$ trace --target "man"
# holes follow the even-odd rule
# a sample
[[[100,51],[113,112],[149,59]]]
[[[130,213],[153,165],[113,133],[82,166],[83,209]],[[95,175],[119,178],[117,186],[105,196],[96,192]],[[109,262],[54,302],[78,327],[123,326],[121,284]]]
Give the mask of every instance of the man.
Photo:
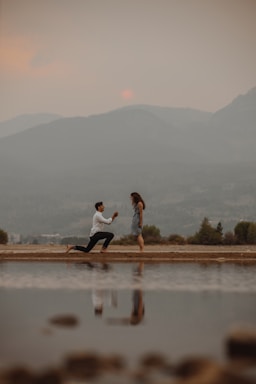
[[[101,254],[106,252],[109,244],[113,238],[114,234],[110,232],[103,231],[104,223],[110,225],[113,221],[118,215],[118,212],[113,212],[115,213],[111,217],[107,219],[103,217],[102,213],[105,208],[103,202],[96,202],[95,207],[96,211],[93,217],[92,226],[90,233],[90,240],[87,247],[76,245],[75,246],[71,245],[67,245],[67,253],[73,250],[77,250],[88,253],[92,250],[99,240],[105,239],[101,250]]]

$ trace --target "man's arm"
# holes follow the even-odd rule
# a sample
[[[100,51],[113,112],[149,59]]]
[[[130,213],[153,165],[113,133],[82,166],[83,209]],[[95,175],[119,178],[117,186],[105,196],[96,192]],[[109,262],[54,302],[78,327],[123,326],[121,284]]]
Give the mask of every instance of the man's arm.
[[[107,225],[111,224],[114,219],[118,216],[118,212],[114,212],[114,213],[111,218],[106,219],[106,217],[105,219],[101,213],[100,213],[97,218],[100,223],[109,224]]]
[[[115,214],[112,215],[112,221],[114,221],[114,219],[118,216],[118,212],[117,211],[113,213]]]

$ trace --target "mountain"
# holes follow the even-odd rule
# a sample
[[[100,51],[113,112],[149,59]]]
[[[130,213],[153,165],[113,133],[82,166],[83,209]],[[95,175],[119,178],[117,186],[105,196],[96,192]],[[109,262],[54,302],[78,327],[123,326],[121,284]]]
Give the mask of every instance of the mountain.
[[[255,91],[251,90],[246,95],[240,96],[227,106],[216,113],[142,105],[129,106],[102,114],[86,117],[61,118],[29,128],[21,132],[0,139],[0,166],[1,182],[0,205],[1,214],[0,227],[10,232],[18,232],[24,234],[38,233],[87,234],[90,228],[94,202],[102,199],[106,206],[106,215],[111,215],[113,210],[118,209],[120,213],[117,222],[113,224],[113,229],[117,235],[128,234],[132,212],[129,199],[130,192],[139,191],[145,198],[147,206],[145,213],[145,223],[157,225],[164,236],[171,233],[192,234],[197,230],[205,215],[215,222],[221,221],[225,230],[230,230],[242,218],[254,221],[253,213],[256,201],[255,192],[256,184],[255,177],[256,155],[252,149],[256,144],[256,136],[254,131],[256,106]],[[234,151],[234,142],[239,145]]]
[[[255,160],[256,128],[256,86],[244,95],[240,95],[231,103],[222,109],[218,111],[212,116],[210,124],[211,132],[212,133],[210,137],[217,146],[221,140],[221,156],[224,157],[226,150],[230,162],[235,161],[237,162]]]
[[[211,162],[218,163],[231,163],[245,161],[252,161],[256,160],[256,156],[254,150],[256,142],[256,86],[244,95],[240,95],[233,100],[230,104],[214,113],[205,112],[187,109],[178,109],[149,106],[139,106],[143,110],[147,110],[158,116],[169,125],[173,125],[178,129],[172,132],[172,140],[177,147],[187,150],[193,151]]]
[[[33,127],[37,125],[44,124],[58,119],[62,117],[61,116],[56,114],[48,114],[44,113],[46,114],[26,114],[18,116],[12,119],[0,122],[0,138],[3,137],[11,135],[16,133],[21,132],[29,128]]]

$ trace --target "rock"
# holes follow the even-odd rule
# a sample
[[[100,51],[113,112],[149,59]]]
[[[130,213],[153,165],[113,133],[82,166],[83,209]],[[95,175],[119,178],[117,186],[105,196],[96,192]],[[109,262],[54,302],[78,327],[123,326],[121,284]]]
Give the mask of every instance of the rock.
[[[34,384],[34,376],[33,374],[28,368],[20,366],[16,366],[6,370],[1,373],[0,382],[2,384]]]
[[[66,358],[64,365],[64,369],[67,375],[73,378],[80,379],[94,378],[98,376],[102,373],[103,366],[102,364],[102,360],[99,355],[92,353],[77,353],[71,355]]]
[[[168,366],[166,358],[162,355],[158,353],[149,353],[145,355],[140,359],[140,365],[145,368],[162,369],[164,369]]]
[[[62,384],[62,375],[60,371],[53,369],[49,369],[37,375],[34,381],[34,384]]]
[[[126,366],[126,364],[124,358],[120,355],[108,355],[110,356],[102,357],[102,368],[104,371],[119,372],[123,370]]]
[[[228,357],[232,358],[256,358],[256,329],[249,329],[243,328],[245,329],[237,329],[231,332],[228,336],[226,342],[226,350]]]
[[[73,327],[77,326],[79,322],[77,318],[73,315],[72,315],[66,314],[68,315],[57,315],[49,319],[49,322],[54,325],[68,327]]]
[[[247,378],[244,376],[219,365],[219,364],[213,361],[203,358],[190,358],[192,359],[187,359],[178,364],[177,365],[174,370],[174,374],[183,378],[176,383],[178,384],[255,384],[255,380]],[[176,384],[175,382],[172,384]]]

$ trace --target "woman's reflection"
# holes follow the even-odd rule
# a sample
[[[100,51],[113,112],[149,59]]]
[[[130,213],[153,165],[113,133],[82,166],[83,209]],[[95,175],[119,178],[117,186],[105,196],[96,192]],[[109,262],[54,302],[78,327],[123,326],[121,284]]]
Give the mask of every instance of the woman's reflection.
[[[143,298],[143,293],[141,289],[135,289],[133,292],[133,306],[130,318],[130,324],[132,325],[136,325],[140,323],[143,319],[144,318],[145,308]]]

